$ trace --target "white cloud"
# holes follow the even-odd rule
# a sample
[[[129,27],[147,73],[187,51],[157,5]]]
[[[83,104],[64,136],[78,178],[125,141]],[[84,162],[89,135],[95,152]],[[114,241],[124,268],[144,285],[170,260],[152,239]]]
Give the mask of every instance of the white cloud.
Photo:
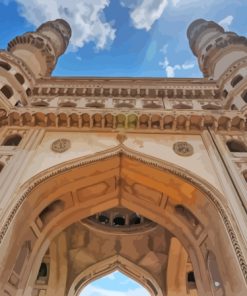
[[[119,291],[115,291],[96,287],[92,285],[88,285],[85,289],[83,289],[80,295],[83,296],[127,296],[150,296],[150,295],[147,290],[146,290],[143,288],[138,288],[130,290],[124,291],[125,292]]]
[[[181,69],[180,65],[176,65],[174,66],[168,65],[165,69],[167,77],[175,77],[175,70],[181,70]]]
[[[159,62],[159,65],[165,70],[167,78],[168,77],[175,77],[175,74],[176,70],[187,70],[191,69],[195,67],[195,63],[193,62],[186,62],[182,64],[177,64],[172,66],[169,61],[167,57],[168,56],[164,56],[164,57],[163,61]],[[167,47],[166,49],[166,54],[167,52]]]
[[[121,4],[126,7],[127,7],[131,10],[130,15],[132,21],[135,28],[140,29],[144,29],[148,31],[150,30],[155,21],[159,19],[163,13],[168,4],[168,0],[157,0],[153,1],[147,0],[140,0],[134,3],[134,4],[127,0],[123,0]]]
[[[104,20],[104,10],[109,4],[111,0],[75,0],[71,1],[63,0],[15,0],[20,6],[21,15],[30,23],[37,26],[46,21],[58,18],[62,18],[68,21],[72,29],[72,34],[71,43],[73,50],[83,46],[89,42],[94,42],[96,46],[96,49],[103,49],[108,47],[112,43],[115,38],[116,31],[113,27],[112,24]]]
[[[177,7],[185,5],[192,5],[196,3],[198,3],[202,4],[203,3],[199,0],[171,0],[171,1],[173,5],[173,6]]]
[[[118,273],[118,271],[114,271],[116,272],[113,272],[105,276],[105,279],[114,280],[116,280],[116,276]]]
[[[182,64],[182,69],[187,70],[195,67],[195,63],[184,62],[186,63]]]
[[[160,49],[160,53],[161,51],[164,55],[167,54],[168,46],[168,44],[166,44]]]
[[[169,62],[167,57],[165,56],[163,61],[158,63],[160,64],[159,65],[164,69],[169,65]]]
[[[218,22],[218,24],[224,28],[226,30],[224,31],[228,31],[230,30],[229,28],[232,23],[234,19],[235,18],[231,15],[230,15],[226,17],[225,18]]]
[[[176,6],[182,1],[180,0],[172,0],[172,4],[175,6]]]

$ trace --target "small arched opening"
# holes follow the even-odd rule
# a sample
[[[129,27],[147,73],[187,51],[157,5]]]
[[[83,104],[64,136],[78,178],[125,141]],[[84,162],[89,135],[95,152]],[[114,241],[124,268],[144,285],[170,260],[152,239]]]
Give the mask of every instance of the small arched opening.
[[[4,146],[18,146],[22,139],[22,136],[18,134],[14,134],[16,135],[12,135],[8,137],[7,137],[3,143]]]
[[[242,75],[238,75],[234,77],[231,82],[231,86],[234,87],[243,79],[243,76]]]
[[[157,296],[163,296],[162,288],[160,287],[160,283],[156,280],[156,276],[151,273],[141,266],[121,256],[115,255],[97,263],[87,268],[75,278],[68,292],[68,296],[105,295],[117,295],[121,296],[130,295]]]
[[[40,266],[39,271],[37,277],[37,281],[46,281],[48,277],[48,267],[47,263],[43,262],[42,262]]]
[[[12,88],[8,85],[4,85],[1,89],[1,91],[7,99],[9,99],[13,96],[13,92]]]
[[[15,76],[16,80],[22,85],[25,83],[25,79],[24,78],[20,73],[16,73]]]
[[[27,88],[26,93],[26,94],[28,97],[31,96],[32,92],[30,88]]]
[[[78,296],[91,295],[98,295],[96,294],[103,295],[134,295],[151,296],[148,290],[138,283],[120,271],[116,270],[107,275],[100,278],[90,283],[77,294]]]
[[[117,215],[113,220],[113,225],[117,227],[120,226],[125,225],[125,217],[123,216]]]
[[[242,141],[233,139],[228,141],[227,140],[226,144],[230,152],[247,152],[247,148],[245,144]]]
[[[11,69],[11,66],[7,63],[3,61],[0,61],[0,67],[8,71]]]
[[[247,103],[247,88],[242,94],[241,96],[245,103]]]

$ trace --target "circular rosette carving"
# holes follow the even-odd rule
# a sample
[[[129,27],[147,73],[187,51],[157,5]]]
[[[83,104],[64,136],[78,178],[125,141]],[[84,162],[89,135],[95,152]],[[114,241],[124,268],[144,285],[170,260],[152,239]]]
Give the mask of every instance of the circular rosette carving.
[[[62,138],[60,139],[59,139],[55,141],[51,144],[51,149],[55,152],[62,153],[66,151],[70,148],[71,144],[70,140]]]
[[[194,152],[193,146],[187,142],[176,142],[175,144],[174,142],[173,148],[174,152],[179,155],[182,156],[191,156]]]

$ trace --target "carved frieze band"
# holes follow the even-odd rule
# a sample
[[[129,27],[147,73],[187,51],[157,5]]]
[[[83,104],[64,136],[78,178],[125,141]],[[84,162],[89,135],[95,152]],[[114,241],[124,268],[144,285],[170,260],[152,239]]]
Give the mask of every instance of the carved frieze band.
[[[73,161],[69,164],[58,165],[55,169],[49,169],[39,175],[26,184],[28,188],[24,190],[7,219],[0,232],[0,245],[12,221],[23,203],[33,190],[37,186],[44,182],[48,179],[52,177],[73,169],[95,163],[99,161],[111,158],[115,156],[119,156],[124,155],[132,159],[137,160],[145,164],[170,173],[183,179],[197,188],[205,194],[217,209],[221,216],[230,238],[241,268],[244,277],[247,283],[247,264],[238,240],[238,236],[234,230],[227,213],[223,206],[223,200],[219,201],[220,197],[220,193],[207,182],[189,172],[188,171],[174,165],[171,165],[166,162],[131,150],[122,145],[108,150],[93,156],[89,156],[79,160]]]
[[[128,129],[133,129],[175,131],[187,130],[196,131],[200,131],[208,127],[214,128],[214,130],[227,131],[235,130],[243,131],[247,129],[246,118],[247,110],[241,114],[238,112],[225,112],[215,111],[214,113],[205,111],[195,111],[197,112],[182,110],[177,111],[167,110],[166,111],[160,110],[152,110],[148,111],[142,110],[124,110],[120,112],[117,110],[104,109],[95,111],[96,110],[89,110],[85,113],[71,110],[72,113],[50,113],[47,108],[47,114],[42,112],[32,113],[26,112],[22,113],[18,113],[18,111],[10,113],[7,119],[0,119],[0,125],[17,126],[59,128],[80,128],[84,130],[93,129],[101,130],[106,129],[108,130],[121,128]]]

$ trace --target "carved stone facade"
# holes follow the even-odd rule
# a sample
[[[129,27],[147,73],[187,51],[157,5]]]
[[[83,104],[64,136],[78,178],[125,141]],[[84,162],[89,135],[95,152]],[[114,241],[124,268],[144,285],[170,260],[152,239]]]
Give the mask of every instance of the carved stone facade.
[[[58,58],[66,50],[71,34],[70,26],[64,20],[54,20],[41,25],[37,30],[15,38],[9,43],[8,50],[0,53],[0,296],[78,296],[85,286],[96,279],[118,269],[145,287],[152,296],[247,296],[247,123],[247,40],[234,33],[226,32],[216,23],[198,19],[189,26],[188,37],[192,51],[198,58],[199,65],[206,78],[201,79],[127,78],[55,78],[50,76]]]

